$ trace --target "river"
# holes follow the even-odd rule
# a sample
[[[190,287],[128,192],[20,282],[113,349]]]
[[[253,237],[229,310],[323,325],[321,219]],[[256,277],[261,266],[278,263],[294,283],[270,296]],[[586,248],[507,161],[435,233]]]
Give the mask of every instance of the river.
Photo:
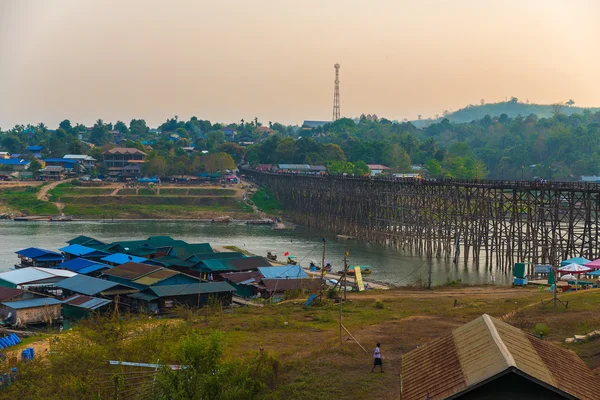
[[[193,243],[207,242],[214,246],[233,245],[258,255],[265,256],[267,251],[276,251],[279,255],[279,259],[284,259],[283,254],[287,251],[304,265],[311,259],[320,260],[322,255],[322,234],[312,232],[292,231],[274,231],[268,226],[259,226],[234,223],[226,224],[214,224],[189,221],[134,221],[100,222],[78,221],[62,223],[0,221],[0,271],[6,271],[18,261],[15,251],[29,247],[38,247],[55,251],[67,245],[66,241],[80,235],[87,235],[106,242],[141,239],[156,235],[167,235]],[[428,267],[426,258],[409,254],[377,244],[337,239],[336,235],[327,235],[326,259],[332,260],[334,273],[342,268],[345,244],[348,246],[350,265],[370,266],[373,272],[370,276],[372,279],[397,285],[411,284],[420,278],[427,283]],[[435,285],[449,280],[461,279],[465,283],[475,284],[490,283],[492,275],[482,267],[476,269],[469,265],[465,266],[461,259],[456,266],[449,262],[434,259],[433,264],[432,280]],[[506,284],[510,282],[509,277],[495,272],[495,283]]]

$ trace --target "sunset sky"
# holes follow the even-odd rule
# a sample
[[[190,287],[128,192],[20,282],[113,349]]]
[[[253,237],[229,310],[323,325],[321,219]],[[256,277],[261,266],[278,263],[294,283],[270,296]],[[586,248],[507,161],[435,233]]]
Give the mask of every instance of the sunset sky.
[[[334,63],[341,63],[341,115],[351,118],[369,112],[392,119],[424,117],[478,103],[482,99],[492,103],[512,96],[538,103],[564,102],[571,98],[580,106],[600,106],[600,1],[591,0],[187,0],[0,0],[0,127],[7,129],[16,124],[43,122],[54,129],[63,118],[89,125],[99,118],[110,121],[144,118],[152,127],[175,115],[187,120],[192,116],[217,122],[231,122],[258,117],[261,122],[276,121],[288,124],[301,124],[304,119],[327,120],[332,118]]]

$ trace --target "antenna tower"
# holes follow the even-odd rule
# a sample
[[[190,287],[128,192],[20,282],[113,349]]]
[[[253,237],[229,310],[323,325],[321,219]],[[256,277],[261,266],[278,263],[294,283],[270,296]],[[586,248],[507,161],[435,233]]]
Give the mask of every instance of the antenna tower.
[[[339,71],[340,67],[339,63],[334,64],[335,72],[335,80],[334,93],[333,116],[333,121],[339,120],[340,116],[340,109],[339,86]]]

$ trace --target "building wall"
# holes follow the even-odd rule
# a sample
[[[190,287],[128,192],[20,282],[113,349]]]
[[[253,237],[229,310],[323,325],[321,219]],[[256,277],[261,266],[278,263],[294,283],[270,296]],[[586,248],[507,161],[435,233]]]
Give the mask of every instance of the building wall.
[[[61,315],[61,304],[57,304],[46,306],[21,309],[17,310],[8,308],[13,314],[13,321],[16,325],[21,326],[32,324],[44,323],[50,319],[54,321],[59,319]]]

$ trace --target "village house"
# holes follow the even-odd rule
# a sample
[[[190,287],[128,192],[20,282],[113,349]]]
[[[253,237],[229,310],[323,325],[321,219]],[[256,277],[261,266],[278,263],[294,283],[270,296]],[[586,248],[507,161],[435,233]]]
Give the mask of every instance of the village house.
[[[61,318],[62,305],[61,301],[53,298],[43,297],[33,299],[14,301],[9,301],[0,303],[0,313],[5,316],[6,321],[18,327],[23,327],[29,325],[46,324],[50,325],[60,320]]]
[[[568,399],[595,400],[600,397],[600,382],[576,354],[533,336],[498,319],[484,315],[456,329],[449,335],[426,344],[402,356],[400,376],[401,400],[420,400],[428,398],[437,400],[452,399],[487,399],[491,400],[510,399],[532,400],[537,399],[553,400]]]
[[[141,176],[141,165],[145,162],[146,154],[140,150],[133,148],[122,148],[118,147],[109,150],[103,153],[103,165],[109,172],[109,176],[116,178],[127,177],[132,178]]]
[[[80,164],[88,170],[94,169],[96,165],[97,160],[92,157],[88,155],[83,155],[69,154],[62,157],[65,159],[70,159],[78,161]]]
[[[20,262],[14,266],[18,269],[28,267],[38,267],[47,268],[56,266],[64,261],[64,257],[62,254],[52,251],[33,247],[23,249],[16,252]]]
[[[198,307],[202,307],[208,304],[213,303],[229,306],[232,302],[234,288],[226,282],[207,282],[183,285],[175,285],[153,286],[146,289],[138,293],[128,295],[129,298],[133,299],[133,309],[146,310],[152,312],[166,312],[177,306]]]

